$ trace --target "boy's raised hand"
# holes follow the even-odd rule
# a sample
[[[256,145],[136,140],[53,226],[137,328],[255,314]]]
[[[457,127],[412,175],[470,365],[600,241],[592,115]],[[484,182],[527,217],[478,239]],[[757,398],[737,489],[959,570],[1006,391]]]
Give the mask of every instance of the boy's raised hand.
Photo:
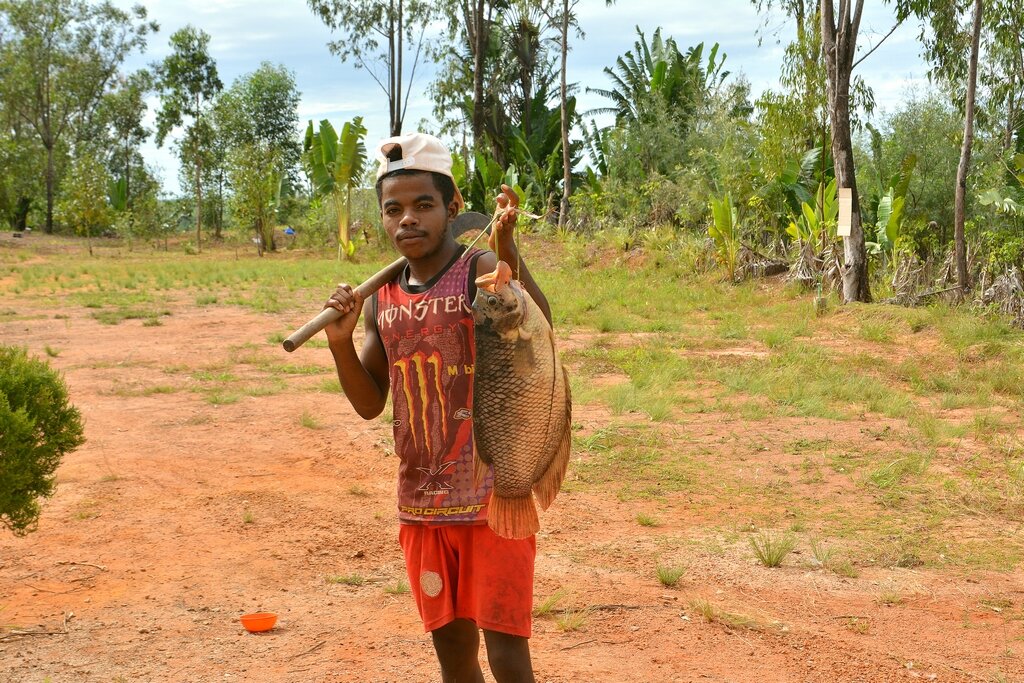
[[[330,343],[350,338],[358,321],[363,302],[363,298],[349,284],[340,283],[325,304],[324,308],[334,308],[343,314],[341,318],[329,324],[324,328]]]
[[[488,240],[489,248],[503,258],[505,254],[513,254],[515,249],[514,236],[514,229],[517,217],[516,209],[519,205],[519,196],[509,185],[501,184],[502,192],[495,198],[500,213],[492,228],[491,234]]]

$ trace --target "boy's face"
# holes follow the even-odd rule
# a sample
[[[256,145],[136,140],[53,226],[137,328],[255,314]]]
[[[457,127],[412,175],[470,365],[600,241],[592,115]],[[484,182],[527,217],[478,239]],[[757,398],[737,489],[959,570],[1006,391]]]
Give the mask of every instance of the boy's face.
[[[446,207],[440,192],[435,186],[432,176],[427,172],[415,174],[401,175],[385,178],[381,185],[381,205],[383,225],[398,251],[409,260],[420,259],[433,255],[445,244],[449,234],[449,222],[457,215],[458,205],[454,200]]]

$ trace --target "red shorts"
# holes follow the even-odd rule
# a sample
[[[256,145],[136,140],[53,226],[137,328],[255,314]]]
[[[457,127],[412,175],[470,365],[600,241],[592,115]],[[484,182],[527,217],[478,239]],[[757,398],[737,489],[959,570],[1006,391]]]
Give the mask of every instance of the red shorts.
[[[506,539],[498,536],[486,525],[443,525],[439,526],[400,524],[399,540],[404,552],[409,582],[426,631],[432,631],[458,619],[472,620],[479,628],[525,637],[531,636],[534,564],[536,549],[535,537],[518,540]]]

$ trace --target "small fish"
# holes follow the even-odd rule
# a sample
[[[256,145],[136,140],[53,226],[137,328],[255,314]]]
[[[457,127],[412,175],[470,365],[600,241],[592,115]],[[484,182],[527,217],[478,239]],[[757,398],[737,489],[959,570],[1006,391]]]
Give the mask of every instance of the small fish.
[[[478,290],[473,304],[476,352],[473,403],[473,423],[479,472],[493,466],[494,486],[488,513],[488,523],[497,534],[509,538],[526,538],[536,533],[540,527],[533,494],[543,510],[547,509],[559,491],[569,460],[571,440],[571,399],[568,377],[558,355],[551,326],[540,309],[520,283],[512,280],[510,267],[500,260],[495,270],[476,279]]]

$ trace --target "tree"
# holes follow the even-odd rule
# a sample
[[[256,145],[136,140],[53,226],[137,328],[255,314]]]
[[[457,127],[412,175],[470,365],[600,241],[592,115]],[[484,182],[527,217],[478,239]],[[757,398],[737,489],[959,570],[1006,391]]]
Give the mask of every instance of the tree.
[[[62,185],[62,197],[57,207],[57,212],[63,224],[73,226],[76,233],[84,235],[87,240],[89,254],[93,256],[92,237],[111,225],[113,219],[108,199],[111,179],[106,169],[98,157],[98,153],[83,145],[74,159]]]
[[[241,77],[220,97],[216,112],[218,135],[228,147],[227,167],[233,193],[232,201],[235,217],[252,225],[257,232],[260,255],[265,247],[274,251],[274,218],[284,179],[291,174],[299,160],[301,150],[297,141],[299,93],[292,73],[284,67],[264,62],[256,71]]]
[[[965,125],[955,191],[954,237],[958,284],[961,294],[967,291],[968,285],[966,242],[964,231],[965,221],[966,181],[970,162],[974,133],[974,116],[978,66],[978,58],[983,9],[982,0],[974,0],[974,11],[971,36],[971,43],[965,101]]]
[[[44,362],[28,358],[24,350],[8,346],[0,346],[0,523],[21,536],[35,530],[40,512],[39,499],[51,496],[55,488],[55,473],[64,455],[71,452],[84,442],[83,427],[80,412],[68,402],[67,388],[61,377]]]
[[[329,42],[328,48],[343,61],[354,60],[358,68],[365,69],[384,92],[389,102],[390,136],[401,135],[409,98],[422,51],[425,45],[424,34],[426,25],[435,17],[435,4],[418,0],[308,0],[309,7],[332,30],[344,29],[347,33],[343,40]],[[412,43],[415,49],[407,83],[403,82],[407,43]]]
[[[184,136],[178,149],[184,163],[189,158],[194,169],[193,182],[195,201],[196,246],[201,251],[202,199],[201,177],[203,162],[202,149],[209,141],[212,129],[205,119],[212,101],[223,86],[218,76],[216,66],[208,51],[210,36],[203,31],[188,25],[173,34],[169,40],[173,52],[154,68],[157,75],[157,87],[161,94],[162,106],[157,115],[156,142],[161,146],[173,128],[185,125]],[[191,122],[185,127],[186,120]]]
[[[40,181],[44,174],[45,152],[33,130],[11,110],[0,105],[0,219],[5,220],[13,231],[25,231],[29,213],[43,191]]]
[[[112,171],[124,181],[125,208],[130,211],[132,204],[132,169],[141,165],[141,158],[137,148],[149,137],[149,131],[142,123],[148,107],[145,101],[146,93],[151,89],[152,81],[150,74],[143,69],[128,76],[117,77],[117,88],[105,96],[101,108],[101,118],[108,127],[117,150],[110,153],[115,160],[111,163]]]
[[[0,58],[0,92],[6,107],[10,107],[18,117],[33,129],[45,151],[46,233],[53,232],[53,213],[57,181],[55,156],[61,144],[67,144],[76,131],[88,128],[105,92],[127,55],[136,49],[144,49],[147,35],[158,28],[154,22],[145,22],[146,10],[139,4],[127,13],[107,1],[92,5],[84,0],[0,0]]]
[[[593,109],[590,113],[613,113],[622,139],[633,142],[627,145],[630,165],[637,167],[634,174],[646,176],[654,172],[666,175],[683,161],[685,139],[706,102],[720,87],[728,73],[722,70],[725,57],[718,59],[719,44],[713,45],[704,62],[704,44],[699,44],[683,54],[672,37],[663,40],[660,28],[655,30],[650,43],[642,31],[636,26],[638,38],[632,49],[616,59],[615,68],[605,67],[604,72],[612,80],[612,87],[587,89],[611,100],[610,106]]]
[[[850,93],[851,75],[855,62],[856,44],[863,8],[863,0],[856,0],[856,8],[851,8],[851,0],[840,0],[839,12],[836,14],[833,0],[821,0],[821,24],[822,46],[827,76],[828,113],[832,131],[832,150],[834,169],[838,187],[851,188],[852,202],[850,235],[844,239],[843,298],[845,302],[859,301],[866,302],[871,300],[864,229],[861,222],[861,213],[856,181],[851,128]]]
[[[357,186],[363,174],[366,162],[366,151],[363,139],[367,131],[362,122],[362,117],[357,116],[350,122],[344,123],[340,137],[327,119],[320,121],[319,130],[314,132],[313,122],[309,121],[303,142],[303,155],[306,171],[312,183],[315,196],[330,198],[335,208],[338,228],[338,259],[343,252],[350,257],[354,250],[354,244],[350,241],[351,221],[351,190]]]

